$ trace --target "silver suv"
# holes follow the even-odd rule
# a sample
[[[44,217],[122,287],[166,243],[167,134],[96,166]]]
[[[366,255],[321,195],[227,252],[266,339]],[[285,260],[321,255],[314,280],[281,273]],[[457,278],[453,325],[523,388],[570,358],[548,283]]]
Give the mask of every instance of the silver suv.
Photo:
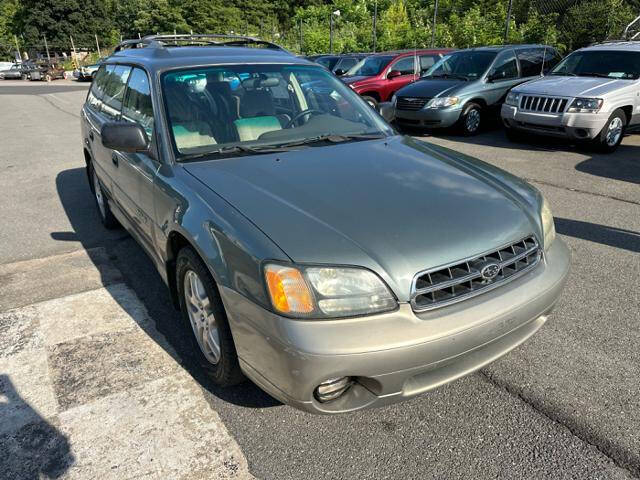
[[[612,152],[618,147],[627,128],[640,123],[640,42],[618,41],[595,45],[575,51],[561,62],[545,77],[528,82],[512,89],[501,109],[501,113],[509,138],[515,140],[522,131],[592,142],[603,152]]]

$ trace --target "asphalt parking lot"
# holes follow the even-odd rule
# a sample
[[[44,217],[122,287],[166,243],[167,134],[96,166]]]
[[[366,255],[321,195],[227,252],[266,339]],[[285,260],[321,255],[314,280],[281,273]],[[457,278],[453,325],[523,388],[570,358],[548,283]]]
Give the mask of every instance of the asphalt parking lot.
[[[628,135],[615,155],[603,155],[560,142],[531,138],[529,143],[511,144],[497,127],[469,139],[442,133],[424,139],[476,157],[530,180],[549,200],[556,218],[556,228],[573,250],[573,266],[567,288],[549,322],[530,341],[480,372],[405,403],[338,417],[313,416],[280,404],[249,383],[223,390],[211,384],[200,372],[189,351],[177,313],[172,308],[166,288],[142,249],[122,231],[105,231],[100,224],[83,170],[79,116],[87,85],[69,81],[47,83],[0,82],[0,271],[0,453],[0,478],[263,478],[267,479],[336,478],[640,478],[640,135]]]

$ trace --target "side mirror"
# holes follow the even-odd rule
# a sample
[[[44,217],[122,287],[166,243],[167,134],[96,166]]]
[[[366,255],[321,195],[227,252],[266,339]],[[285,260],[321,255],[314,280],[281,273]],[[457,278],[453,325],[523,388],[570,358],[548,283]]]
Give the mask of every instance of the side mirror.
[[[145,130],[138,123],[120,122],[110,122],[103,125],[101,129],[102,144],[105,148],[131,153],[145,151],[149,150],[149,140]]]
[[[387,78],[388,79],[392,79],[398,77],[402,75],[402,72],[397,70],[392,70],[388,73]]]
[[[335,75],[337,76],[341,76],[345,74],[346,72],[345,70],[341,69],[336,69],[334,72]]]

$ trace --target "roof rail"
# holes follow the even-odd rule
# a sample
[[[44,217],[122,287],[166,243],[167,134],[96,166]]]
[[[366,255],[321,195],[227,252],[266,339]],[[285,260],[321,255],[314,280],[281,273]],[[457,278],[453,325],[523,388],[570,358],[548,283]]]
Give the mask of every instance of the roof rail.
[[[165,34],[161,35],[150,35],[137,39],[131,39],[122,41],[115,47],[114,52],[132,48],[161,48],[184,45],[192,46],[196,45],[205,46],[232,46],[259,45],[267,48],[279,50],[289,53],[285,48],[275,43],[248,36],[219,34]]]
[[[632,21],[627,25],[623,33],[623,38],[628,38],[629,30],[632,26],[638,22],[640,22],[640,16],[638,16]],[[638,38],[638,33],[637,33],[630,38],[635,40],[637,36]]]
[[[640,36],[640,32],[628,39],[612,39],[595,42],[592,43],[587,46],[594,46],[607,44],[626,43],[640,42],[640,38],[636,38]]]

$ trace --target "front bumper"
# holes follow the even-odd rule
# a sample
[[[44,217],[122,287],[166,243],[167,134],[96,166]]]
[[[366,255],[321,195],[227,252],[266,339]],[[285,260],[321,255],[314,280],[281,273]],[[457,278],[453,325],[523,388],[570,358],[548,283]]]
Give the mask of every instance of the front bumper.
[[[503,104],[501,108],[501,117],[506,127],[538,134],[578,140],[589,140],[595,138],[601,131],[608,121],[609,114],[605,112],[593,113],[574,113],[566,112],[557,114],[552,113],[521,111],[515,106]]]
[[[416,314],[407,303],[390,313],[350,319],[319,321],[293,320],[276,315],[256,305],[227,287],[221,290],[242,369],[248,377],[264,390],[283,402],[312,413],[340,413],[398,402],[432,389],[479,369],[515,348],[536,332],[546,321],[565,284],[570,264],[570,252],[562,240],[558,237],[538,267],[529,273],[497,289],[451,306]],[[357,381],[344,395],[330,402],[320,403],[314,397],[313,393],[317,385],[328,379],[342,376],[353,376]]]
[[[452,126],[459,120],[461,113],[461,108],[450,107],[449,108],[437,109],[425,108],[415,111],[395,109],[395,119],[398,124],[410,127],[439,128],[447,128]]]

